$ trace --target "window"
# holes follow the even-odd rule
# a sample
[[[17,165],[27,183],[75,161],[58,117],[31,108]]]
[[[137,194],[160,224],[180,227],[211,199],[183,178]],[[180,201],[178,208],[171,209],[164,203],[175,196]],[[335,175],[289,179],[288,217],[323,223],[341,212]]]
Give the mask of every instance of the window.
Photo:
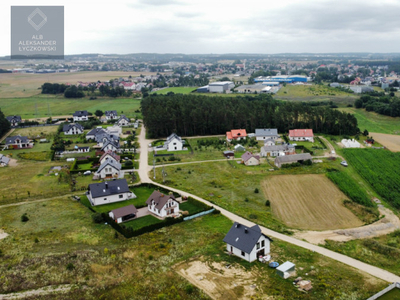
[[[119,195],[119,199],[122,199],[123,197],[123,195]]]
[[[256,248],[258,251],[260,248],[260,243],[258,241]]]
[[[265,241],[264,239],[261,243],[261,247],[264,247],[265,245]]]
[[[106,198],[102,199],[105,201],[108,199]]]
[[[241,255],[244,256],[245,256],[245,255],[244,251],[241,251]]]

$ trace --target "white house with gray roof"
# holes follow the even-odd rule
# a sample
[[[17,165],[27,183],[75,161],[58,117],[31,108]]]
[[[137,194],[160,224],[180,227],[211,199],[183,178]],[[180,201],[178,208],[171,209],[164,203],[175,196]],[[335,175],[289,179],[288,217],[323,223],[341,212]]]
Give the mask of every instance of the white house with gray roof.
[[[177,216],[179,213],[179,202],[175,199],[174,195],[170,195],[164,194],[158,191],[154,191],[147,200],[146,203],[148,206],[148,210],[152,213],[162,218],[173,216]]]
[[[19,125],[22,121],[21,117],[17,115],[13,115],[15,116],[7,116],[6,118],[10,123],[12,127],[15,127]]]
[[[164,148],[168,151],[178,151],[183,150],[183,142],[181,138],[174,133],[172,133],[167,139],[165,143],[164,144]]]
[[[105,178],[118,177],[120,174],[121,168],[121,164],[117,162],[114,160],[108,159],[110,160],[105,160],[100,166],[98,170],[97,170],[95,174],[99,176],[101,178]]]
[[[105,116],[106,120],[111,120],[118,119],[118,114],[116,110],[112,110],[108,111],[105,111]]]
[[[84,130],[83,126],[78,123],[70,123],[72,124],[67,124],[63,126],[63,131],[65,135],[73,135],[82,134]]]
[[[6,143],[5,149],[17,149],[32,148],[33,146],[33,142],[32,142],[27,138],[29,137],[23,136],[18,135],[16,136],[10,136],[5,139],[5,145]]]
[[[279,138],[278,131],[276,128],[272,129],[268,129],[264,128],[265,129],[256,129],[255,132],[256,140],[265,140],[269,139],[276,140]]]
[[[264,256],[270,253],[270,243],[272,240],[267,236],[262,233],[260,228],[257,224],[252,227],[248,227],[236,222],[235,222],[229,231],[226,235],[223,240],[227,244],[227,248],[228,253],[235,255],[249,262],[253,262],[260,256]]]
[[[89,131],[86,135],[86,139],[89,140],[95,140],[97,135],[99,135],[107,132],[104,128],[100,127],[96,127],[98,128],[95,128]]]
[[[81,111],[76,111],[73,115],[73,120],[74,122],[79,121],[87,121],[88,119],[88,112],[85,110]]]
[[[129,189],[126,179],[119,179],[117,180],[108,181],[99,183],[89,184],[88,189],[86,193],[88,199],[93,206],[118,202],[131,199],[137,196],[131,191]]]
[[[263,157],[271,156],[275,157],[280,156],[291,155],[295,154],[295,146],[294,146],[290,144],[282,144],[284,145],[279,145],[265,146],[261,147],[260,155]]]
[[[121,115],[117,122],[115,123],[119,126],[126,126],[130,125],[130,121],[125,115]]]

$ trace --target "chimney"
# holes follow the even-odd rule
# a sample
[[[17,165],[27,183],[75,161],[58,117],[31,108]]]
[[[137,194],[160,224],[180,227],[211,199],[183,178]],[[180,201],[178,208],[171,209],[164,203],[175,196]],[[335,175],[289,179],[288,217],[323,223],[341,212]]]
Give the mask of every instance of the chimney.
[[[245,233],[248,233],[248,229],[246,227],[244,230]]]
[[[109,183],[105,182],[105,189],[108,189],[108,184]]]

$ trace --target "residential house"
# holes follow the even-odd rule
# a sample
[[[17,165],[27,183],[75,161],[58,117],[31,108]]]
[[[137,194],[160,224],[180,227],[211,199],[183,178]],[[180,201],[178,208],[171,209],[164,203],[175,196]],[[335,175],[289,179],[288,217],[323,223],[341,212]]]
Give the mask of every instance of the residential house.
[[[261,147],[260,155],[263,157],[272,156],[276,157],[277,156],[291,155],[295,154],[295,146],[294,146],[290,144],[281,144],[283,145],[279,145],[265,146]]]
[[[119,139],[119,135],[123,134],[122,133],[122,127],[121,127],[116,124],[115,124],[112,126],[107,127],[107,129],[106,129],[109,134],[109,135],[113,135],[118,137],[118,141]]]
[[[116,154],[111,150],[107,150],[100,158],[99,162],[102,164],[109,160],[113,160],[118,163],[120,163],[120,156]]]
[[[115,123],[119,126],[128,126],[130,124],[130,120],[124,115],[121,115],[117,122]]]
[[[292,141],[307,141],[314,142],[314,137],[313,130],[311,129],[295,129],[293,130],[289,130],[289,139]]]
[[[271,139],[266,139],[264,142],[264,146],[271,146],[275,145],[275,140]]]
[[[246,139],[247,135],[246,130],[244,129],[239,129],[237,130],[232,130],[228,132],[226,132],[226,138],[228,142],[231,142],[233,140],[238,140]]]
[[[345,148],[360,148],[361,146],[359,142],[354,139],[342,139],[341,142]]]
[[[166,150],[169,151],[179,151],[183,150],[183,142],[181,138],[174,133],[172,133],[167,139],[165,143],[164,144],[164,148],[168,149]]]
[[[300,154],[297,154],[284,156],[280,156],[276,157],[274,162],[276,166],[280,168],[281,166],[285,164],[289,164],[299,162],[301,163],[307,160],[311,160],[312,162],[312,156],[308,153],[304,153]]]
[[[246,166],[250,166],[259,165],[260,163],[260,157],[252,154],[251,152],[247,151],[241,156],[242,161]]]
[[[73,115],[73,120],[74,122],[79,121],[87,121],[88,119],[88,112],[85,110],[81,111],[76,111]]]
[[[228,158],[233,158],[234,156],[234,152],[229,150],[225,151],[223,151],[223,155]]]
[[[244,152],[245,150],[245,149],[242,145],[238,144],[234,146],[234,151],[239,152]]]
[[[124,90],[135,90],[136,86],[137,85],[133,82],[121,82],[119,85],[119,86],[124,88]]]
[[[178,203],[173,195],[167,195],[162,193],[158,191],[154,191],[147,200],[146,203],[148,206],[148,210],[152,213],[158,216],[163,218],[166,217],[177,216],[179,213],[179,201]]]
[[[32,142],[27,138],[29,137],[23,136],[18,135],[16,136],[10,136],[6,138],[5,143],[5,149],[17,149],[32,148],[33,146],[33,142]]]
[[[96,136],[98,136],[98,135],[107,133],[107,132],[104,128],[100,127],[96,127],[98,128],[95,128],[89,131],[86,135],[86,139],[89,140],[96,140]]]
[[[21,116],[15,115],[13,116],[7,116],[6,118],[10,123],[12,127],[16,127],[17,126],[21,123],[22,123],[22,121]]]
[[[67,124],[63,126],[63,131],[65,135],[74,135],[81,134],[85,131],[84,130],[83,126],[78,123],[70,123],[72,124]]]
[[[250,228],[239,223],[235,222],[229,231],[226,235],[223,240],[227,244],[226,248],[229,253],[237,256],[249,262],[255,261],[258,257],[268,255],[270,252],[270,243],[272,240],[261,232],[261,229],[257,224]]]
[[[106,120],[111,120],[118,119],[118,114],[116,110],[113,110],[109,111],[105,111],[105,116]]]
[[[109,212],[109,216],[117,223],[120,223],[134,219],[136,216],[138,211],[134,205],[129,205],[127,206],[121,207],[113,210]]]
[[[277,129],[267,129],[263,128],[265,129],[256,129],[255,132],[256,140],[265,140],[269,139],[276,140],[279,138],[278,131]]]
[[[113,178],[119,177],[121,169],[121,164],[115,161],[110,159],[111,160],[107,160],[102,163],[99,168],[96,172],[96,175],[100,177],[101,178],[110,178],[115,177]]]
[[[3,167],[8,165],[10,160],[11,159],[7,157],[2,154],[0,154],[0,166],[2,166]]]
[[[129,189],[126,179],[119,179],[117,180],[108,181],[99,183],[89,184],[87,193],[86,194],[90,202],[93,206],[118,202],[134,198],[137,196],[132,192]]]
[[[106,152],[108,150],[110,150],[114,152],[118,152],[120,148],[119,141],[115,141],[115,142],[108,140],[107,141],[103,143],[101,147],[101,151]]]

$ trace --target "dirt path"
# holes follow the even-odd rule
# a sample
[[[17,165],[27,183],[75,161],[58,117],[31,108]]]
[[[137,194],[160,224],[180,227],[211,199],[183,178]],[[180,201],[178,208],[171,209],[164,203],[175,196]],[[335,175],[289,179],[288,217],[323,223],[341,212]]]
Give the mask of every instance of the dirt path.
[[[344,158],[336,153],[335,149],[332,145],[325,137],[321,136],[319,136],[320,139],[324,141],[324,142],[328,147],[329,149],[329,153],[325,153],[325,158],[326,156],[333,157],[340,157],[343,161],[344,159]],[[335,153],[332,153],[332,151],[335,151]]]
[[[69,291],[74,286],[70,285],[64,285],[60,286],[52,286],[44,287],[39,289],[26,291],[25,292],[17,293],[4,294],[0,294],[0,300],[1,300],[22,299],[28,297],[45,295],[53,293],[61,293]]]
[[[360,227],[353,228],[340,230],[314,231],[297,232],[294,236],[300,239],[304,239],[311,243],[316,244],[325,244],[326,239],[342,242],[357,239],[374,237],[388,234],[400,228],[400,220],[390,209],[383,207],[379,207],[380,214],[386,216],[378,221],[372,224]]]
[[[8,204],[2,205],[0,205],[0,209],[3,208],[15,206],[19,206],[21,205],[34,203],[48,201],[62,198],[67,197],[69,197],[73,195],[78,195],[81,193],[77,192],[75,193],[65,194],[63,195],[49,198],[45,198],[36,200],[28,201],[21,202]]]
[[[202,163],[217,162],[224,161],[228,161],[228,159],[226,158],[224,159],[209,160],[201,161],[184,162],[178,163],[167,164],[157,165],[155,166],[156,168],[163,167],[179,165],[192,164]],[[237,161],[242,159],[240,158],[233,158],[235,159],[231,159],[231,161]]]

